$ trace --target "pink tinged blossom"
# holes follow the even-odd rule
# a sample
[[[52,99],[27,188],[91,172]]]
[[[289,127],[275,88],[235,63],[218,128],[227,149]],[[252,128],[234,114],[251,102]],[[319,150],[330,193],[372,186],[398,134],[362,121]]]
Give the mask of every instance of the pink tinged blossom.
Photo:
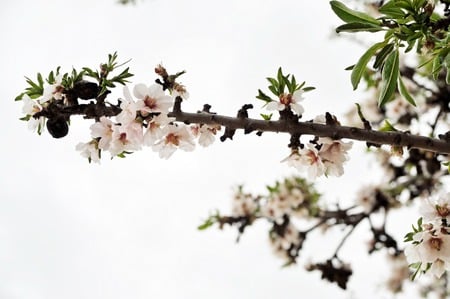
[[[164,132],[163,128],[167,125],[176,120],[176,118],[172,117],[168,117],[167,114],[162,114],[162,113],[157,116],[152,117],[150,121],[148,121],[147,125],[147,129],[144,135],[144,144],[148,146],[152,146],[156,141],[160,139],[164,136]]]
[[[109,148],[111,143],[113,132],[113,126],[114,126],[113,122],[109,119],[103,116],[100,119],[100,121],[95,123],[90,127],[91,131],[91,136],[94,138],[100,138],[98,144],[99,149],[108,150]]]
[[[45,127],[45,119],[44,117],[34,118],[33,115],[42,110],[42,106],[35,100],[30,98],[29,96],[25,94],[22,99],[23,104],[22,111],[25,115],[30,116],[31,116],[28,121],[28,126],[29,130],[34,131],[38,130],[39,135]]]
[[[423,217],[425,221],[433,221],[438,219],[442,219],[444,218],[448,220],[450,219],[450,193],[440,195],[436,200],[436,198],[432,200],[428,199],[421,204],[420,210]]]
[[[408,263],[411,264],[421,262],[424,270],[428,263],[433,263],[432,267],[430,270],[435,276],[439,277],[444,273],[444,269],[449,271],[450,267],[450,235],[442,233],[439,231],[433,232],[427,231],[415,234],[416,244],[410,243],[405,249],[405,253]],[[417,239],[420,238],[420,243],[417,244]]]
[[[153,151],[159,152],[160,158],[168,159],[178,148],[186,151],[190,151],[194,150],[195,146],[194,140],[192,135],[188,129],[185,125],[169,125],[163,128],[163,138],[157,142],[152,146]]]
[[[116,120],[123,125],[125,125],[129,123],[134,122],[136,118],[136,112],[138,108],[136,103],[132,97],[127,86],[125,86],[123,90],[125,99],[121,99],[120,107],[122,111],[116,116]]]
[[[165,95],[163,88],[160,84],[154,84],[147,87],[145,84],[138,84],[134,86],[133,92],[134,96],[139,99],[137,103],[137,110],[139,110],[144,117],[151,113],[159,113],[157,112],[168,114],[169,110],[173,105],[173,100],[171,96]]]
[[[282,163],[285,162],[289,165],[288,166],[297,168],[299,170],[303,170],[303,166],[304,167],[302,158],[299,153],[298,149],[293,149],[290,155],[281,161]]]
[[[198,142],[201,146],[206,147],[212,144],[215,140],[215,136],[217,132],[221,130],[221,127],[218,125],[197,125],[199,124],[191,126],[191,132],[193,133],[194,137],[198,137]]]
[[[344,173],[343,163],[348,160],[348,150],[350,150],[352,146],[352,142],[346,143],[340,140],[334,140],[328,137],[322,137],[324,138],[319,138],[318,143],[323,144],[319,152],[319,156],[320,156],[326,169],[325,172],[327,175],[340,176]]]
[[[299,152],[302,158],[302,159],[307,171],[308,176],[310,179],[314,179],[324,174],[325,170],[325,167],[320,156],[319,155],[317,149],[311,144],[307,144],[307,146]]]
[[[246,194],[240,191],[234,196],[234,198],[232,202],[232,215],[235,216],[247,216],[251,215],[255,213],[258,207],[257,201],[253,198],[251,194]]]
[[[40,100],[41,104],[49,101],[53,99],[58,100],[62,100],[64,97],[64,88],[61,84],[61,82],[62,78],[60,74],[56,79],[54,84],[52,84],[44,88],[42,97]]]
[[[284,94],[280,95],[278,103],[277,101],[268,102],[267,107],[266,105],[267,110],[275,110],[282,111],[286,109],[288,107],[294,112],[298,115],[299,115],[303,114],[304,110],[304,109],[298,102],[302,101],[304,99],[303,96],[303,90],[298,90],[291,94]]]
[[[112,140],[109,149],[111,156],[115,156],[125,151],[133,151],[140,150],[142,146],[143,142],[143,133],[142,124],[138,122],[132,122],[125,125],[117,125],[113,126]]]
[[[91,162],[100,163],[100,154],[101,150],[99,149],[97,139],[96,141],[95,139],[91,141],[86,143],[80,143],[76,146],[76,150],[80,152],[81,156],[85,157],[86,158]]]
[[[317,149],[311,144],[307,144],[302,150],[293,149],[290,155],[286,158],[280,162],[287,162],[289,166],[294,167],[301,171],[306,171],[309,179],[314,179],[324,174],[325,172],[325,167],[319,154]]]

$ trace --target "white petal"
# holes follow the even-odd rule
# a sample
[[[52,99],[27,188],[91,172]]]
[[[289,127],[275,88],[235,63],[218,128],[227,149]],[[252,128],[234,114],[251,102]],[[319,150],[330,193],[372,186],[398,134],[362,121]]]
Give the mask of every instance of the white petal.
[[[272,110],[276,110],[281,111],[285,109],[285,105],[280,103],[276,101],[273,101],[271,102],[266,105],[266,109],[272,111]]]
[[[133,93],[136,98],[140,99],[144,99],[145,97],[145,96],[149,94],[149,90],[147,86],[145,84],[141,83],[140,84],[136,84],[133,89]]]
[[[299,115],[303,114],[304,110],[304,109],[301,105],[293,103],[292,104],[291,102],[290,107],[297,115]]]

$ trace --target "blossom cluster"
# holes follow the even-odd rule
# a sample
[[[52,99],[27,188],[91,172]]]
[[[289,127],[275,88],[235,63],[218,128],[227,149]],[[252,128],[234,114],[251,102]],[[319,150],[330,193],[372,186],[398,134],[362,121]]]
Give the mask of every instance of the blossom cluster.
[[[296,168],[302,171],[306,171],[309,179],[315,179],[315,178],[323,175],[340,176],[344,173],[343,163],[348,160],[348,150],[350,150],[352,146],[352,142],[344,142],[338,139],[337,140],[327,137],[321,137],[312,143],[308,143],[302,148],[292,148],[289,156],[281,161],[287,163],[288,165]]]
[[[415,269],[415,275],[429,271],[438,278],[442,276],[446,270],[450,270],[450,227],[449,223],[450,217],[450,192],[431,200],[426,200],[421,206],[421,212],[423,217],[419,219],[417,227],[413,227],[413,232],[408,233],[405,237],[405,241],[409,242],[405,249],[405,253],[407,260],[411,267]]]
[[[51,84],[42,89],[42,96],[35,98],[31,98],[28,94],[24,94],[22,97],[23,104],[22,109],[22,113],[26,115],[21,119],[28,121],[28,128],[33,131],[37,131],[40,135],[45,128],[46,118],[42,116],[35,118],[34,115],[42,110],[49,105],[50,102],[54,100],[62,101],[65,100],[64,93],[64,88],[61,81],[63,77],[59,75],[55,77]]]
[[[159,83],[148,86],[144,84],[136,84],[133,89],[133,97],[128,87],[124,86],[124,96],[120,104],[121,112],[115,116],[115,121],[103,116],[90,127],[92,140],[86,143],[78,143],[77,148],[83,156],[95,162],[99,162],[101,151],[108,151],[112,157],[121,155],[139,150],[144,146],[150,146],[161,158],[167,159],[178,149],[189,151],[195,150],[195,137],[201,146],[208,146],[214,142],[216,133],[220,130],[220,126],[197,124],[190,126],[183,124],[175,123],[175,118],[169,116],[169,111],[172,107],[176,96],[187,98],[187,92],[182,93],[178,91],[170,96],[165,94],[163,88]]]
[[[289,219],[293,217],[300,219],[307,219],[317,214],[318,210],[317,202],[320,195],[303,179],[299,178],[290,178],[267,187],[269,194],[256,196],[250,193],[244,192],[242,187],[238,188],[233,198],[232,205],[232,217],[239,219],[246,217],[250,219],[264,219],[272,224],[272,228],[269,234],[269,240],[275,255],[283,259],[288,264],[293,262],[298,254],[303,242],[304,236]],[[249,223],[253,220],[248,220]]]

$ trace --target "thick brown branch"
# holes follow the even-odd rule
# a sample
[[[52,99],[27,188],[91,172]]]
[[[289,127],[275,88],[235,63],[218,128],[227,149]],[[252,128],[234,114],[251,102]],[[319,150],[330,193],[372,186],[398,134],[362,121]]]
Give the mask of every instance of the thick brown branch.
[[[219,124],[231,129],[243,129],[247,131],[281,132],[293,134],[308,135],[312,135],[320,137],[330,137],[335,139],[344,138],[363,141],[381,145],[385,144],[399,146],[405,146],[411,148],[416,148],[439,153],[450,154],[450,143],[437,139],[421,136],[413,135],[401,132],[383,132],[352,127],[335,125],[335,126],[309,122],[298,122],[298,123],[283,121],[269,121],[246,118],[238,118],[214,114],[202,113],[172,112],[168,116],[175,117],[177,121],[188,123]]]

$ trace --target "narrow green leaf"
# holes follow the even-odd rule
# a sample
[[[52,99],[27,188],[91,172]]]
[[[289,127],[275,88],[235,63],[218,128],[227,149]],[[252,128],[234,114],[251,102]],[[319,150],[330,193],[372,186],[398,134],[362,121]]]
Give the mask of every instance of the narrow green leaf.
[[[258,95],[255,97],[266,102],[269,102],[274,101],[272,99],[259,89],[258,90]]]
[[[397,80],[399,76],[399,53],[397,48],[396,50],[390,53],[387,58],[384,64],[382,72],[382,87],[379,99],[379,105],[380,107],[384,106],[387,102],[391,100],[396,90],[397,84]]]
[[[385,119],[384,125],[379,129],[379,131],[384,132],[394,132],[398,131],[389,121]]]
[[[336,28],[336,32],[338,33],[343,32],[377,32],[383,30],[383,28],[378,25],[367,23],[351,22],[353,23],[349,23],[341,25]]]
[[[266,79],[269,81],[271,85],[276,87],[277,89],[278,87],[278,81],[274,78],[267,77]]]
[[[432,70],[432,75],[434,80],[437,80],[437,78],[439,74],[439,72],[442,66],[442,63],[439,55],[435,55],[437,56],[433,59]]]
[[[397,1],[390,1],[386,3],[381,7],[379,8],[379,12],[385,15],[395,19],[399,19],[404,18],[406,14],[405,13],[397,4]]]
[[[352,65],[347,67],[343,70],[349,71],[350,70],[354,70],[352,69],[356,66],[354,65]]]
[[[305,93],[306,92],[316,89],[315,87],[305,87],[302,89]]]
[[[27,93],[24,92],[20,94],[15,98],[15,101],[18,101],[22,100],[23,96]]]
[[[373,68],[378,69],[384,62],[387,56],[392,52],[394,48],[394,44],[392,43],[390,43],[383,47],[384,48],[380,51],[378,53],[375,58],[375,62],[374,63]]]
[[[275,96],[279,96],[282,92],[281,92],[273,86],[270,86],[268,87],[269,89]]]
[[[387,42],[380,42],[375,44],[371,47],[363,54],[355,65],[352,71],[351,76],[351,80],[353,87],[354,90],[356,90],[368,63],[373,55],[375,54],[377,50],[384,46]]]
[[[356,11],[349,8],[342,3],[338,1],[330,1],[331,8],[340,19],[347,23],[357,22],[359,23],[372,24],[379,25],[380,23],[379,21],[369,15],[365,13]]]
[[[37,76],[38,81],[39,85],[39,86],[43,86],[44,82],[43,78],[41,73],[38,73]]]
[[[398,80],[399,92],[402,97],[407,101],[414,106],[416,106],[416,104],[414,100],[405,86],[403,81],[400,75],[398,78]]]
[[[446,83],[449,84],[450,84],[450,53],[446,55],[444,61],[444,65],[446,68]]]

